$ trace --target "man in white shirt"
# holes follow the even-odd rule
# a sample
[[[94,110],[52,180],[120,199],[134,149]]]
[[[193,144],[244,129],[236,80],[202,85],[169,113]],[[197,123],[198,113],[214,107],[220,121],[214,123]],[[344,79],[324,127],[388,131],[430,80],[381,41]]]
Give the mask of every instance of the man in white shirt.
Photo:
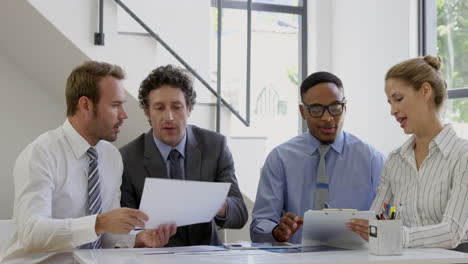
[[[73,70],[67,81],[66,93],[67,107],[67,118],[63,125],[56,129],[43,134],[27,146],[18,157],[13,171],[15,190],[14,213],[15,231],[0,260],[1,263],[73,263],[72,250],[78,248],[149,247],[160,247],[165,245],[176,230],[175,225],[165,225],[157,229],[143,231],[135,235],[127,235],[136,227],[144,228],[144,222],[149,219],[144,213],[136,209],[120,208],[120,187],[123,168],[121,156],[116,148],[109,143],[116,140],[119,129],[127,115],[124,109],[125,93],[122,83],[125,74],[119,66],[99,62],[87,62]]]

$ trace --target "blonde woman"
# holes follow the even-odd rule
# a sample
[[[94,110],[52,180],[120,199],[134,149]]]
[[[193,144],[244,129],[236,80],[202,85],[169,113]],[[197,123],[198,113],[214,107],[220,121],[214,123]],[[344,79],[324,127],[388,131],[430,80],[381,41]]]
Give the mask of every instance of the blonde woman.
[[[402,146],[391,153],[386,162],[381,177],[381,181],[371,209],[380,215],[384,202],[396,206],[399,217],[404,225],[402,234],[404,247],[423,247],[456,248],[459,244],[468,241],[467,233],[468,223],[468,141],[458,137],[451,124],[442,125],[440,115],[441,109],[447,97],[447,87],[440,71],[441,63],[440,58],[431,56],[424,56],[404,61],[394,66],[387,72],[385,80],[385,91],[391,108],[391,112],[405,133],[412,135]],[[368,220],[355,219],[348,223],[348,228],[368,240]]]

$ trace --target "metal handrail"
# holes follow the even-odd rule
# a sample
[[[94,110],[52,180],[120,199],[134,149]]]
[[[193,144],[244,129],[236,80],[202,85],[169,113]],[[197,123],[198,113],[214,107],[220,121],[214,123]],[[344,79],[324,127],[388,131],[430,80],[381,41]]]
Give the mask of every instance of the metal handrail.
[[[217,9],[218,13],[217,18],[217,94],[221,94],[221,81],[222,76],[221,73],[222,67],[221,69],[222,55],[222,7],[220,3]],[[216,108],[216,131],[219,132],[220,130],[221,116],[220,97],[217,97]]]
[[[250,88],[251,82],[250,84],[251,76],[251,44],[252,22],[252,0],[247,0],[247,50],[246,71],[246,119],[250,121],[250,99],[251,94],[250,92],[251,86]]]
[[[103,22],[104,18],[103,9],[104,11],[104,5],[103,0],[100,0],[99,3],[99,30],[98,28],[99,32],[94,33],[94,44],[96,45],[103,46],[104,44]]]
[[[214,95],[217,97],[217,120],[216,129],[218,133],[220,129],[220,103],[224,104],[230,111],[233,114],[246,126],[250,126],[250,83],[248,84],[247,89],[247,96],[246,115],[247,115],[245,119],[240,115],[238,111],[234,109],[232,105],[227,102],[221,95],[221,89],[220,80],[218,80],[218,87],[217,91],[210,86],[208,82],[203,79],[187,62],[183,59],[158,35],[150,28],[134,13],[123,3],[119,0],[113,0],[125,11],[141,26],[146,30],[149,35],[150,35],[157,41],[172,55],[197,79]],[[248,0],[249,4],[248,13],[249,11],[248,20],[248,31],[250,35],[251,5],[251,0]],[[247,62],[249,68],[250,70],[250,57]],[[218,76],[220,73],[220,69],[218,69]],[[218,17],[222,15],[219,12]],[[220,23],[218,23],[218,27],[220,27]],[[218,6],[218,11],[220,8]],[[248,37],[249,42],[250,37]],[[219,68],[219,61],[218,66]]]

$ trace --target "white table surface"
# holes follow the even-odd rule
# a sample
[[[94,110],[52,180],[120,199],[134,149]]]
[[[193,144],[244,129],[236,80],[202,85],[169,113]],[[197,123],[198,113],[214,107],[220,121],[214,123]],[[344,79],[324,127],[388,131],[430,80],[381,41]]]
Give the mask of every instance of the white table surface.
[[[166,254],[144,255],[151,252],[151,249],[138,250],[120,249],[102,249],[98,250],[75,250],[74,255],[75,259],[82,264],[110,263],[115,264],[144,264],[149,263],[168,264],[191,263],[195,264],[202,263],[243,263],[247,264],[264,263],[271,263],[275,264],[284,263],[341,263],[352,264],[375,263],[421,264],[440,263],[468,263],[468,254],[449,250],[439,249],[404,249],[402,256],[376,256],[369,254],[367,250],[330,251],[326,252],[292,253],[276,253],[263,251],[239,250],[235,250],[219,252],[210,252],[214,255],[203,255],[207,253],[195,253],[183,255],[179,254]]]

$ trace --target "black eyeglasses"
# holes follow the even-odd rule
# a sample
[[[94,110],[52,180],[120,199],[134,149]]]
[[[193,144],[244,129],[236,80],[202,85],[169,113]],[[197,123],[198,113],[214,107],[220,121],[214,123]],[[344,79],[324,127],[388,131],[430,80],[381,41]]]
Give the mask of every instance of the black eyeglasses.
[[[335,102],[328,105],[315,104],[307,105],[303,104],[305,108],[307,108],[308,111],[311,116],[315,118],[321,118],[326,110],[333,116],[337,116],[341,115],[346,104],[346,100],[345,98],[340,102]]]

